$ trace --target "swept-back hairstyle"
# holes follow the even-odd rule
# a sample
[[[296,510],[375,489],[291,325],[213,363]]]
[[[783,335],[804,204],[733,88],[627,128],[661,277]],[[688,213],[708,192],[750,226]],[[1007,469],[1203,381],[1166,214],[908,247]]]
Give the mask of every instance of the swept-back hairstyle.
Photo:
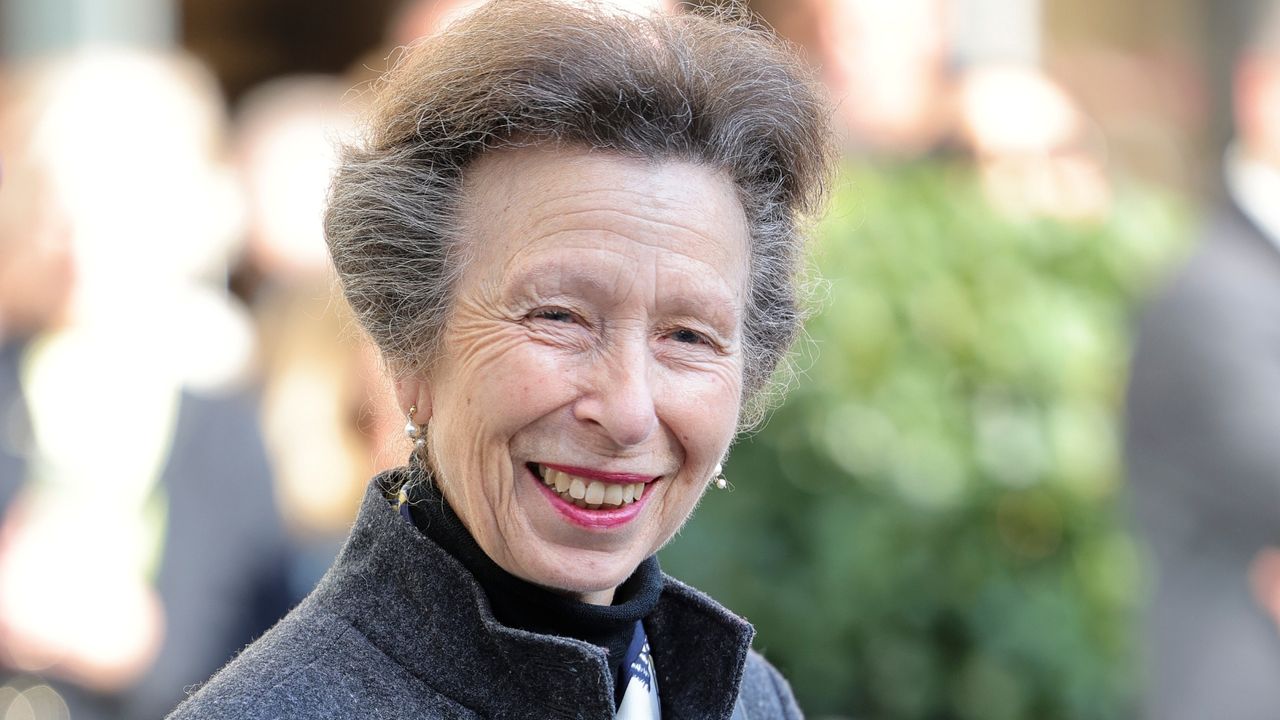
[[[692,162],[716,169],[734,182],[750,228],[750,284],[744,322],[744,424],[754,423],[764,411],[763,392],[799,331],[803,316],[799,287],[806,222],[822,208],[834,155],[824,92],[803,62],[771,33],[740,12],[641,16],[552,0],[494,0],[446,30],[411,47],[378,86],[365,143],[348,149],[333,184],[326,219],[327,240],[347,299],[395,373],[422,372],[436,359],[457,281],[465,266],[466,242],[458,220],[467,165],[484,152],[508,148],[562,144],[614,152],[631,157]]]

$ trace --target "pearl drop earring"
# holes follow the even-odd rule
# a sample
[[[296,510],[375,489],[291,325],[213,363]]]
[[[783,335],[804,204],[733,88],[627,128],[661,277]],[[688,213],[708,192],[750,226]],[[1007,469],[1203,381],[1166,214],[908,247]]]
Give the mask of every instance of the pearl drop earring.
[[[415,452],[422,456],[425,451],[426,441],[426,428],[425,424],[419,424],[413,419],[417,412],[417,407],[415,403],[410,408],[407,414],[407,423],[404,429],[405,433],[410,439],[414,441]]]
[[[723,464],[718,462],[713,471],[713,476],[711,482],[717,489],[723,490],[727,488],[728,482],[723,473]]]

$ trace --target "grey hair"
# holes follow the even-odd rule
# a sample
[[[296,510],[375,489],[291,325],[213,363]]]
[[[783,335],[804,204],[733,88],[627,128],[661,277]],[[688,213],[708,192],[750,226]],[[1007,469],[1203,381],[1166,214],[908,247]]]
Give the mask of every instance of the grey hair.
[[[637,16],[550,0],[494,0],[444,31],[409,48],[377,87],[365,144],[347,148],[333,183],[325,221],[328,244],[346,297],[394,373],[414,374],[426,370],[437,357],[453,294],[466,261],[465,229],[458,227],[466,167],[481,154],[493,150],[560,143],[657,161],[688,161],[719,170],[734,182],[750,228],[750,285],[744,323],[743,427],[758,423],[768,405],[766,390],[799,333],[805,315],[801,287],[805,227],[823,209],[835,154],[826,95],[809,68],[779,39],[738,10],[702,14]]]

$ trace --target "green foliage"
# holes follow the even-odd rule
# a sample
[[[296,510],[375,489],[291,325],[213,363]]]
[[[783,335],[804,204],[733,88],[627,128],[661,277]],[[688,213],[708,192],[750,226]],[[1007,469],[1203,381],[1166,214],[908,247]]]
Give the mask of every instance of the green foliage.
[[[990,209],[972,172],[962,167],[920,166],[848,174],[820,233],[819,274],[830,282],[822,310],[808,326],[812,341],[796,387],[765,428],[737,445],[725,470],[737,492],[712,493],[663,559],[666,569],[706,590],[757,624],[757,646],[786,673],[808,714],[866,718],[986,720],[1129,718],[1135,674],[1134,612],[1143,581],[1120,506],[1120,408],[1136,299],[1183,245],[1184,222],[1171,204],[1148,193],[1121,193],[1109,218],[1094,222],[1009,219]]]

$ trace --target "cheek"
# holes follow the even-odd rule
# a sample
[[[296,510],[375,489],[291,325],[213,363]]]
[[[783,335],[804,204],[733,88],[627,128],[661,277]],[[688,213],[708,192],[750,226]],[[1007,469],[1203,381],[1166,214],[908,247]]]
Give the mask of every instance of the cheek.
[[[679,377],[672,383],[668,408],[669,421],[681,442],[692,456],[705,447],[715,448],[713,453],[719,453],[729,444],[736,429],[741,405],[742,375],[737,363],[726,363],[722,366],[692,377]]]
[[[571,379],[581,374],[552,349],[517,337],[492,339],[484,347],[457,358],[456,370],[442,383],[441,392],[459,394],[448,397],[446,415],[434,419],[457,426],[454,431],[468,433],[487,442],[492,450],[493,443],[504,444],[523,429],[571,402],[576,392]]]

